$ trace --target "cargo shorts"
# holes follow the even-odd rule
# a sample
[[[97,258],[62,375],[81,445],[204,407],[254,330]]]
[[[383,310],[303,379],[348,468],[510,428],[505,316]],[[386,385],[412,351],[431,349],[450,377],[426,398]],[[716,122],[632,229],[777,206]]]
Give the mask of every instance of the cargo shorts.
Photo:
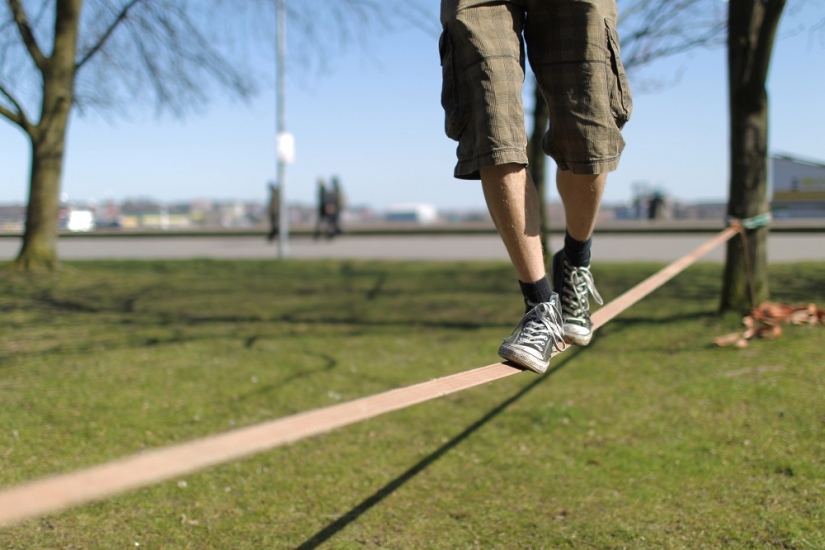
[[[479,169],[509,163],[528,165],[526,150],[527,142],[522,95],[526,55],[550,111],[550,125],[542,141],[544,152],[553,158],[559,169],[579,174],[598,174],[616,169],[625,144],[620,131],[631,115],[632,100],[625,70],[621,62],[619,40],[616,30],[617,12],[615,0],[441,0],[442,34],[439,43],[443,79],[441,100],[445,113],[445,129],[448,136],[458,142],[455,178],[480,180]]]

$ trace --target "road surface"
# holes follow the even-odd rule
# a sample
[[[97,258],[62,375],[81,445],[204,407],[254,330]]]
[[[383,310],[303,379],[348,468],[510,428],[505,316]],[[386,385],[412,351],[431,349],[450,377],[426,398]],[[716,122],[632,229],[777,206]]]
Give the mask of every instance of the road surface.
[[[344,235],[330,241],[299,236],[291,240],[288,257],[298,259],[320,259],[453,260],[507,260],[506,251],[495,234],[474,235],[398,235],[382,236]],[[278,255],[278,242],[270,244],[261,236],[134,237],[110,236],[105,238],[73,236],[59,240],[58,252],[61,259],[71,260],[118,259],[177,259],[200,258],[227,259],[276,259]],[[712,234],[597,234],[593,246],[593,259],[598,262],[617,262],[640,261],[668,262],[680,257],[711,238]],[[825,261],[825,233],[779,233],[769,235],[768,259],[771,264],[804,261]],[[0,238],[0,260],[12,260],[20,248],[20,238]],[[719,247],[704,257],[704,261],[723,262],[725,247]],[[555,250],[563,245],[563,238],[553,234],[550,247]]]

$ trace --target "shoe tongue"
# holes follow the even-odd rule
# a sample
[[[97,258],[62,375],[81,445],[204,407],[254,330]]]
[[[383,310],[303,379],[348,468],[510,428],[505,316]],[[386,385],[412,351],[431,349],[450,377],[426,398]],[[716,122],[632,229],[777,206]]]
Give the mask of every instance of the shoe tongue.
[[[549,303],[553,308],[558,308],[558,294],[553,293],[550,297],[545,303]],[[535,303],[531,301],[527,300],[526,302],[529,309],[531,309],[539,305],[539,303]]]

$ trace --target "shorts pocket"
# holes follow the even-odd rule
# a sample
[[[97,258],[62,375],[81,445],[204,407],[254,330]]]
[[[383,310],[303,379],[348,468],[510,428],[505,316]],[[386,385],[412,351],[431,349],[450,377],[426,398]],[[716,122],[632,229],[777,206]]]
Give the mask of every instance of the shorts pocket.
[[[614,23],[606,19],[605,23],[607,32],[609,56],[609,73],[608,83],[610,94],[610,104],[612,113],[618,127],[622,128],[629,119],[632,112],[632,97],[625,69],[620,58],[620,51],[619,40]]]
[[[468,122],[468,113],[462,102],[462,96],[460,92],[459,77],[455,67],[455,57],[452,42],[446,29],[442,32],[439,42],[439,49],[442,71],[442,82],[441,103],[445,113],[445,132],[450,139],[458,140]]]

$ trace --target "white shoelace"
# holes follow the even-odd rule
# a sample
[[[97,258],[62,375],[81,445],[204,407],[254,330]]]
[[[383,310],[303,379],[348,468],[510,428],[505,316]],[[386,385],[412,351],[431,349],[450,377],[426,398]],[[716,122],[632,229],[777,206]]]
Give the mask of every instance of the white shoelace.
[[[553,347],[558,351],[563,351],[567,348],[563,336],[563,323],[556,309],[545,302],[539,304],[529,311],[522,319],[519,324],[524,324],[518,339],[519,343],[545,346],[549,337],[553,337]]]
[[[582,323],[586,323],[586,316],[589,312],[588,292],[593,295],[594,299],[599,305],[603,305],[603,300],[595,286],[592,274],[588,267],[573,267],[565,262],[565,281],[564,291],[569,299],[562,299],[562,308],[564,313],[568,315],[567,321],[578,321]]]

